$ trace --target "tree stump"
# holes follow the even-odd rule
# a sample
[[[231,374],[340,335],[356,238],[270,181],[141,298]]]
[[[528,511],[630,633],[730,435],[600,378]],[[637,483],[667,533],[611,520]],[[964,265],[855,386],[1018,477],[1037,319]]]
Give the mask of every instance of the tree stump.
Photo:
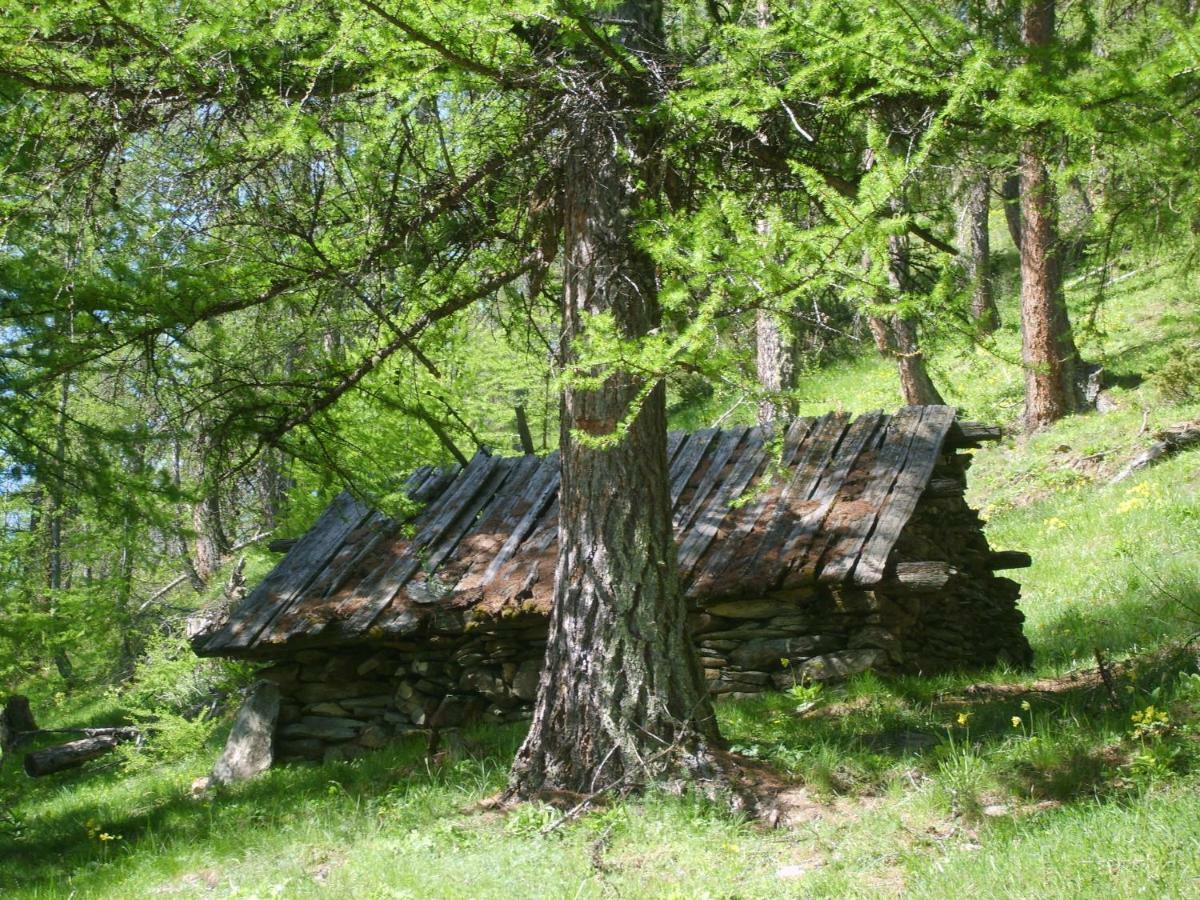
[[[38,730],[28,699],[21,695],[14,695],[9,697],[0,713],[0,753],[6,754],[28,740],[27,734]]]

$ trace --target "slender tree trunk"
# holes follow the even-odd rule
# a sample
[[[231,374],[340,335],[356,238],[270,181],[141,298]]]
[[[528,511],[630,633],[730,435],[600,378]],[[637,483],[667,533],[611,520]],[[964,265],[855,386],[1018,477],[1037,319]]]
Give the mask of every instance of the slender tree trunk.
[[[784,395],[795,387],[796,340],[792,329],[773,311],[759,308],[756,317],[755,327],[756,343],[756,367],[759,384],[768,395],[759,401],[757,413],[758,423],[763,424],[792,415],[795,411],[784,401]],[[768,0],[756,0],[756,20],[759,28],[768,29],[773,21]],[[766,218],[756,223],[759,234],[768,235],[770,227]]]
[[[1009,233],[1014,247],[1019,251],[1022,245],[1021,232],[1021,222],[1020,187],[1021,179],[1019,170],[1007,173],[1001,183],[1001,195],[1004,214]]]
[[[46,518],[47,532],[47,545],[46,572],[48,593],[44,605],[47,610],[53,613],[57,604],[57,595],[64,586],[63,534],[64,512],[63,482],[57,474],[51,474],[46,497],[48,506]],[[55,427],[55,459],[51,466],[65,466],[67,447],[67,427],[70,392],[70,375],[64,375],[61,379]],[[70,684],[74,679],[73,666],[65,649],[57,647],[53,652],[53,659],[60,677]]]
[[[548,645],[531,728],[512,768],[509,797],[527,799],[553,790],[587,794],[610,788],[621,791],[680,776],[704,778],[719,736],[710,700],[690,639],[673,538],[667,478],[665,391],[660,382],[637,407],[645,384],[636,376],[618,371],[594,388],[567,387],[562,398],[562,479],[560,495],[558,563]],[[635,339],[660,325],[653,261],[633,241],[631,212],[641,198],[645,143],[632,130],[635,114],[654,99],[650,90],[621,104],[579,79],[570,98],[572,131],[565,158],[563,351],[568,367],[577,360],[575,344],[589,316],[609,313],[621,335]],[[621,2],[610,14],[622,24],[619,42],[632,53],[650,53],[661,41],[661,3]],[[636,414],[616,442],[597,447],[591,439],[610,436],[635,408]]]
[[[758,407],[758,420],[761,425],[792,414],[782,396],[795,387],[795,340],[790,331],[773,311],[766,309],[759,309],[756,318],[756,366],[759,384],[769,395],[760,400]]]
[[[995,301],[990,257],[989,214],[991,186],[991,175],[985,169],[968,173],[964,192],[960,231],[964,266],[971,283],[971,317],[980,334],[993,333],[999,326],[999,316]]]
[[[1022,358],[1026,373],[1025,398],[1026,402],[1025,425],[1027,432],[1040,429],[1077,410],[1080,404],[1076,384],[1079,355],[1075,346],[1062,289],[1060,263],[1061,246],[1057,226],[1057,202],[1044,160],[1042,142],[1036,134],[1025,139],[1020,156],[1021,236],[1021,310]],[[1035,0],[1025,10],[1022,27],[1026,47],[1035,52],[1048,46],[1053,39],[1055,24],[1054,0]]]
[[[201,580],[207,585],[220,567],[231,546],[224,527],[222,503],[220,488],[213,475],[206,457],[209,446],[206,438],[202,438],[198,451],[200,458],[202,495],[192,510],[193,526],[195,534],[194,569]]]
[[[868,323],[877,348],[882,355],[896,360],[903,400],[907,405],[941,405],[945,402],[929,375],[919,342],[916,324],[900,315],[884,316],[869,316]],[[890,288],[898,295],[907,293],[911,287],[909,274],[907,237],[893,236],[888,239],[888,279]],[[870,259],[868,255],[864,257],[864,267],[870,269]]]

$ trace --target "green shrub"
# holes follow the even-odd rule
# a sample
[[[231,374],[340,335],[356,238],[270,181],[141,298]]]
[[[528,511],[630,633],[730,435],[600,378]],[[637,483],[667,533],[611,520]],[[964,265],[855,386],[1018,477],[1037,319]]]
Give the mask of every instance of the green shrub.
[[[121,751],[128,767],[139,768],[194,755],[201,751],[221,723],[219,713],[232,695],[250,679],[250,668],[242,664],[196,657],[182,634],[171,631],[156,634],[150,641],[129,682],[120,690],[119,697],[131,718],[145,726],[145,738],[135,744],[125,745]]]
[[[1184,404],[1200,400],[1200,343],[1175,349],[1167,360],[1153,377],[1153,381],[1162,397],[1169,402]]]

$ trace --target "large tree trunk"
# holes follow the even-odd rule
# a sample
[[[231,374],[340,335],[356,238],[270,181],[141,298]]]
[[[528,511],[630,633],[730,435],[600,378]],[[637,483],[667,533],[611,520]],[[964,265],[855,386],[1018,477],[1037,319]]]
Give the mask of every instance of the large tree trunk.
[[[509,797],[528,798],[558,791],[586,794],[608,789],[623,790],[678,777],[704,778],[713,758],[707,749],[720,739],[711,704],[692,646],[676,564],[667,479],[665,392],[660,382],[641,400],[645,383],[633,374],[617,371],[594,388],[566,387],[562,402],[562,476],[559,519],[559,552],[549,640],[530,732],[513,765]],[[609,314],[622,337],[639,338],[660,324],[653,262],[633,241],[631,212],[639,200],[644,146],[631,127],[637,108],[651,101],[651,92],[622,108],[607,94],[577,85],[570,101],[572,131],[565,161],[564,354],[568,367],[578,358],[574,342],[584,332],[588,316]],[[661,5],[657,2],[624,2],[613,10],[624,48],[640,54],[661,40]],[[635,409],[632,422],[613,442],[597,447],[593,439],[613,436]]]
[[[1034,432],[1079,409],[1076,380],[1079,355],[1075,346],[1062,289],[1059,253],[1061,249],[1057,230],[1057,202],[1044,161],[1042,143],[1036,134],[1024,140],[1020,158],[1021,238],[1021,310],[1022,358],[1025,369],[1025,430]],[[1053,39],[1055,16],[1054,0],[1035,0],[1025,11],[1022,27],[1025,45],[1033,51],[1046,47]]]
[[[990,173],[984,169],[968,173],[965,185],[960,231],[963,263],[971,284],[971,318],[979,334],[990,334],[999,327],[999,316],[995,301],[990,256],[989,215],[991,184]]]

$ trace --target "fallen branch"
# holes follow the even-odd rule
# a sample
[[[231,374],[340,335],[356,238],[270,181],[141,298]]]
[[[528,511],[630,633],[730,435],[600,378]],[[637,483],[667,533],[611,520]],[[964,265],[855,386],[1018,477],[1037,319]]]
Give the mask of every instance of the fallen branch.
[[[1157,433],[1155,443],[1137,455],[1111,480],[1110,484],[1115,484],[1128,478],[1136,472],[1153,464],[1161,458],[1200,444],[1200,420],[1173,426]]]
[[[159,601],[190,577],[190,573],[183,573],[166,585],[161,588],[139,606],[137,610],[139,614],[155,603]],[[227,554],[226,558],[269,535],[270,531],[262,531],[230,548]]]

